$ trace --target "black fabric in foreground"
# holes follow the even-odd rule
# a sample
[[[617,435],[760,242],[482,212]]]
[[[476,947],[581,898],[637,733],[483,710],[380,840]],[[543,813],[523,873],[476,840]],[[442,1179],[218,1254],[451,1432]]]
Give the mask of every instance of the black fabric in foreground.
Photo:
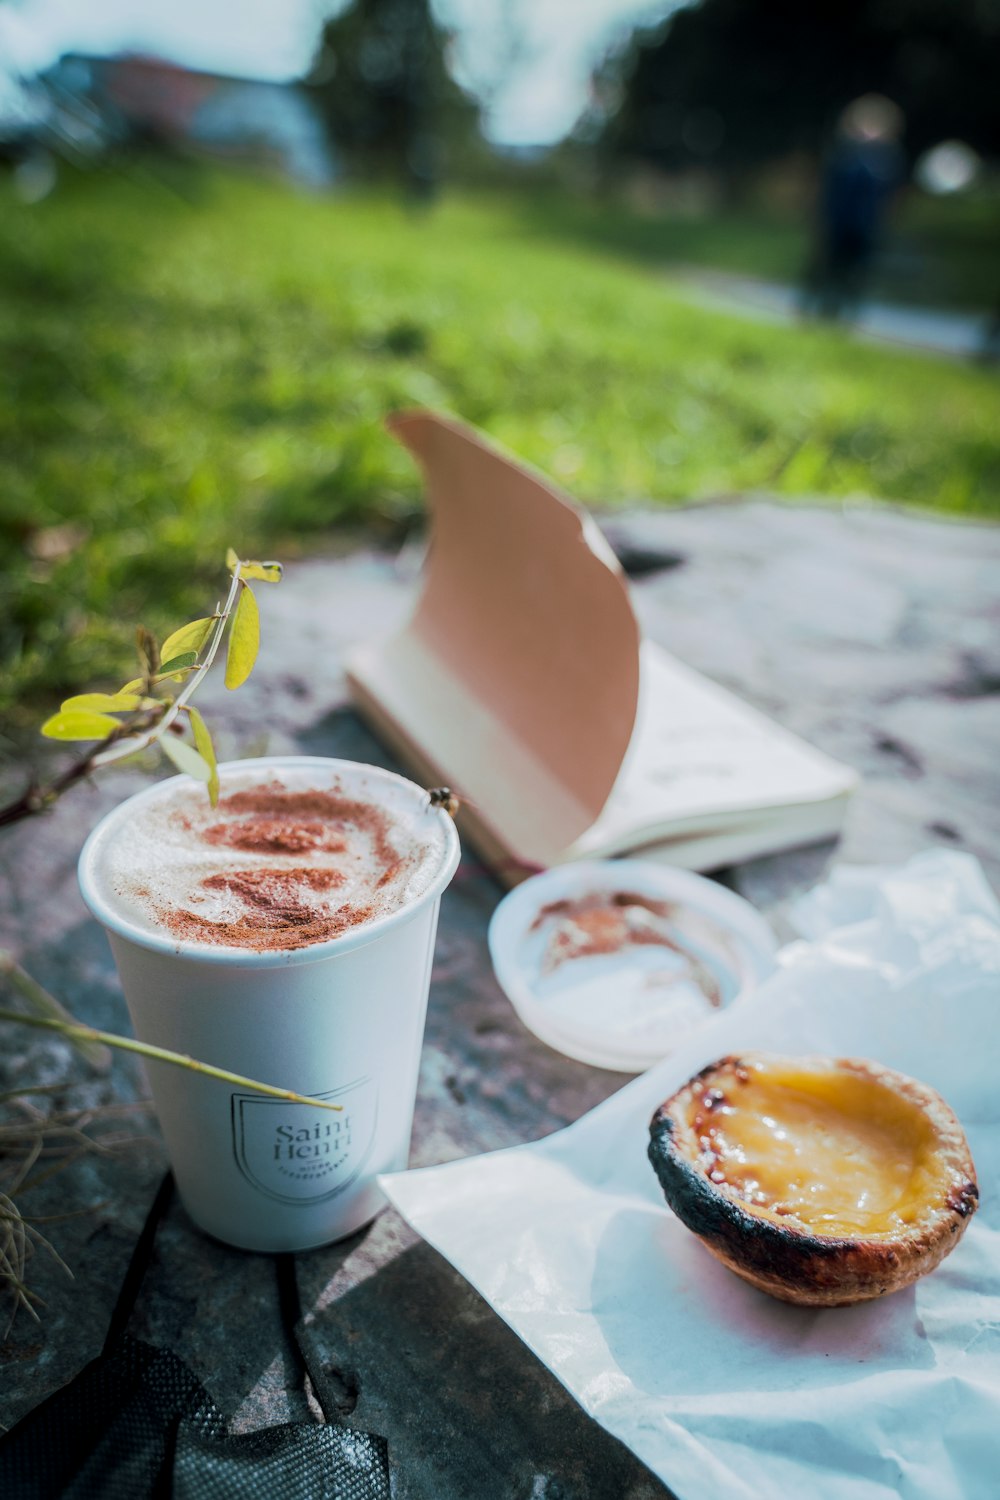
[[[317,1423],[288,1424],[234,1437],[228,1436],[222,1415],[186,1364],[168,1351],[125,1337],[22,1420],[0,1442],[0,1495],[5,1500],[216,1500],[378,1500],[389,1500],[387,1446],[378,1436]]]
[[[172,1500],[275,1500],[390,1500],[386,1441],[370,1434],[314,1423],[285,1424],[221,1441],[204,1433],[198,1419],[180,1423],[173,1472]]]

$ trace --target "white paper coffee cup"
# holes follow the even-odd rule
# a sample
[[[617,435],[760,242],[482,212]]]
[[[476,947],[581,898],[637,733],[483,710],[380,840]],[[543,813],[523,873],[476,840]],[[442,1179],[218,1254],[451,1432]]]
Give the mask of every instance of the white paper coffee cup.
[[[307,771],[336,780],[347,793],[377,805],[380,793],[434,820],[441,856],[419,894],[400,907],[349,929],[336,937],[296,949],[259,952],[187,941],[133,921],[101,878],[100,857],[106,840],[122,835],[143,806],[168,794],[184,777],[155,785],[117,807],[93,830],[80,856],[79,879],[84,900],[108,933],[137,1038],[265,1083],[343,1105],[339,1112],[282,1101],[159,1061],[146,1063],[153,1095],[180,1196],[191,1218],[207,1233],[241,1248],[268,1252],[302,1250],[344,1238],[372,1219],[386,1201],[374,1181],[379,1173],[402,1170],[407,1163],[440,898],[459,862],[458,836],[446,812],[428,808],[427,791],[383,769],[319,757],[284,757],[230,763],[220,768],[224,791],[227,773]]]

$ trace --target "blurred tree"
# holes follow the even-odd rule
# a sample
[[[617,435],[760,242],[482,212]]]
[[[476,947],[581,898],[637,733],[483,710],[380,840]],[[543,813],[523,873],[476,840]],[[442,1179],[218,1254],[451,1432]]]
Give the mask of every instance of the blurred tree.
[[[477,136],[478,108],[452,79],[447,64],[448,38],[431,17],[428,0],[354,0],[344,11],[326,22],[307,83],[312,87],[335,150],[358,175],[395,178],[420,198],[432,197],[440,178],[446,153]]]
[[[606,125],[601,144],[612,154],[643,158],[668,169],[705,164],[738,179],[746,170],[798,150],[818,154],[840,110],[856,96],[877,91],[898,103],[906,118],[905,148],[911,158],[946,137],[960,137],[985,155],[1000,155],[1000,0],[734,0],[705,0],[678,10],[655,31],[637,33],[616,63],[619,103]]]

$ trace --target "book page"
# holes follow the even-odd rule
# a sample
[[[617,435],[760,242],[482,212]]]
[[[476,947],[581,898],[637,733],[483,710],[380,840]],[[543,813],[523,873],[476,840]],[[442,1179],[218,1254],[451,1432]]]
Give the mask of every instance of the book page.
[[[639,704],[633,741],[607,804],[593,825],[573,846],[576,855],[608,846],[625,847],[676,834],[743,821],[747,815],[843,797],[857,783],[856,773],[816,750],[733,695],[646,641],[641,648]]]

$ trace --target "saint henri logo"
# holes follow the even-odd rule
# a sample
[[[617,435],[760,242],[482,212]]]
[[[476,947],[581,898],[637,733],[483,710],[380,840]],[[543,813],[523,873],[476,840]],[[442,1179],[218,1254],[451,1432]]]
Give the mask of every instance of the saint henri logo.
[[[336,1196],[354,1181],[371,1151],[377,1115],[377,1087],[373,1079],[365,1078],[315,1097],[344,1106],[336,1112],[269,1098],[256,1094],[232,1094],[232,1122],[235,1157],[242,1173],[257,1188],[272,1198],[287,1203],[319,1202]]]

